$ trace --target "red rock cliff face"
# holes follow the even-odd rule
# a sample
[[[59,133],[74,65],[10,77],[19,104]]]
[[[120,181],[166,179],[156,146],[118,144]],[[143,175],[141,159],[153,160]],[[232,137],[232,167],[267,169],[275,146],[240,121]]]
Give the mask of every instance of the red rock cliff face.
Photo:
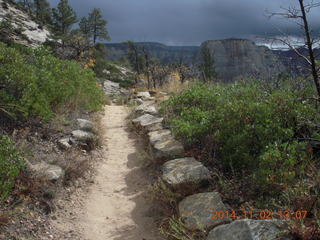
[[[225,40],[217,40],[207,41],[202,44],[201,47],[207,47],[214,57],[215,62],[214,66],[218,76],[218,78],[226,82],[231,82],[242,78],[251,77],[269,79],[285,71],[285,68],[279,60],[277,56],[272,53],[273,52],[266,47],[254,45],[256,44],[250,40],[236,39],[227,39]]]
[[[7,20],[11,22],[14,28],[21,29],[21,33],[16,33],[13,37],[14,41],[30,47],[36,47],[40,45],[49,39],[50,33],[46,28],[42,28],[40,25],[33,21],[29,15],[22,11],[16,8],[15,4],[10,4],[4,1],[5,0],[0,0],[0,21]]]

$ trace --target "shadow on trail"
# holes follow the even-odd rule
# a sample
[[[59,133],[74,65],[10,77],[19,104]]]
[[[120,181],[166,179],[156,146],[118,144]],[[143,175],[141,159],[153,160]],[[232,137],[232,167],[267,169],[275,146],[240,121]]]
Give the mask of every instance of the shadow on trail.
[[[157,226],[156,222],[160,220],[161,210],[156,204],[152,202],[148,196],[148,190],[151,185],[157,178],[151,174],[153,166],[148,164],[148,160],[145,154],[145,145],[141,137],[140,137],[126,129],[129,134],[129,138],[134,141],[136,151],[134,153],[127,155],[127,165],[131,170],[125,179],[126,185],[125,189],[121,190],[123,194],[130,197],[135,204],[135,207],[131,213],[132,219],[135,223],[135,227],[129,226],[117,229],[117,236],[113,236],[115,240],[164,240],[165,238],[161,237]]]

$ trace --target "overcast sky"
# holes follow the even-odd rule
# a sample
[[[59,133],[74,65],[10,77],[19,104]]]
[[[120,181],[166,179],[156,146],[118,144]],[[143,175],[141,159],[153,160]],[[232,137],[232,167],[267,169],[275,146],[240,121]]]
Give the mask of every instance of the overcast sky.
[[[287,20],[276,17],[270,20],[267,17],[267,12],[281,11],[280,7],[287,7],[297,2],[297,0],[68,0],[78,14],[79,18],[86,15],[94,7],[101,8],[105,17],[108,21],[108,29],[113,42],[120,42],[128,40],[161,42],[170,45],[199,45],[206,40],[212,40],[228,38],[248,38],[253,39],[257,36],[266,36],[279,35],[279,30],[289,32],[292,34],[298,34],[298,27]],[[312,19],[315,24],[320,19],[320,15],[312,14]],[[54,8],[59,0],[49,0]],[[320,12],[318,8],[316,11]]]

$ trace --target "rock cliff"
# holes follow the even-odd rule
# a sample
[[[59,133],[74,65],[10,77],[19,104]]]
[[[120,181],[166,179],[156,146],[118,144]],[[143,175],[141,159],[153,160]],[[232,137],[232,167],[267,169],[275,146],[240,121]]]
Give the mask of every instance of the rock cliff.
[[[241,78],[250,77],[269,79],[276,76],[281,73],[286,71],[286,69],[276,55],[269,49],[263,46],[258,46],[253,42],[249,40],[239,39],[227,39],[223,40],[212,40],[204,42],[201,46],[201,48],[207,48],[210,52],[214,59],[214,65],[218,78],[226,82],[231,82]],[[200,52],[198,58],[200,61]]]
[[[50,32],[44,27],[33,21],[31,17],[26,13],[18,9],[14,3],[9,3],[8,1],[0,0],[0,22],[6,20],[10,22],[13,26],[15,30],[14,33],[13,40],[18,43],[28,46],[32,47],[36,47],[40,45],[50,38]]]

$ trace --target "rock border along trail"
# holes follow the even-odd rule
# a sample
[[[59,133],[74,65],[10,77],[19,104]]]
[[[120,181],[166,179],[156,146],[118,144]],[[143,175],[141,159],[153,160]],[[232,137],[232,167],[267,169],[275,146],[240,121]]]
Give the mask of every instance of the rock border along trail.
[[[98,164],[94,182],[89,188],[83,199],[75,211],[70,210],[76,214],[72,221],[65,221],[61,219],[59,225],[67,224],[75,226],[71,231],[79,231],[81,235],[80,240],[159,240],[163,239],[160,235],[155,223],[154,215],[151,204],[146,197],[146,191],[151,182],[148,179],[148,175],[143,168],[144,160],[141,152],[138,147],[138,142],[136,138],[132,137],[126,125],[126,119],[129,113],[128,108],[124,106],[106,106],[105,113],[101,124],[104,129],[103,137],[104,155],[102,162]],[[64,230],[70,231],[70,227],[64,227]]]

